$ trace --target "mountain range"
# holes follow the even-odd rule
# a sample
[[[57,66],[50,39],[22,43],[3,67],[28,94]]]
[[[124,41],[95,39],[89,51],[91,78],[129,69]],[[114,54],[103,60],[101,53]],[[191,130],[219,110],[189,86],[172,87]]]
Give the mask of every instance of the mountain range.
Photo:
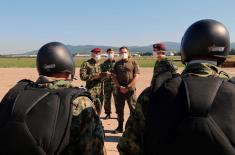
[[[79,46],[71,45],[66,45],[67,47],[71,52],[73,54],[79,53],[80,54],[87,54],[94,48],[98,47],[105,51],[109,48],[114,48],[117,52],[120,47],[111,46],[107,46],[91,45],[77,45]],[[128,46],[129,50],[134,53],[141,53],[152,52],[152,45],[148,45],[146,46]],[[180,43],[174,42],[164,42],[167,48],[167,50],[171,50],[174,51],[179,52],[180,48]],[[33,50],[35,51],[25,52],[24,55],[33,55],[37,54],[37,50]],[[231,49],[235,49],[235,42],[233,43],[231,43]]]

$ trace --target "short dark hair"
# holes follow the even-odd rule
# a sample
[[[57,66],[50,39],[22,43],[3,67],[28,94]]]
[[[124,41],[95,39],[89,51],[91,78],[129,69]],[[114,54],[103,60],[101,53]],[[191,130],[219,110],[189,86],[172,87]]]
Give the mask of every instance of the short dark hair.
[[[121,51],[123,49],[127,49],[129,52],[129,49],[125,46],[121,46],[123,47],[120,47],[119,51]]]
[[[110,49],[106,49],[108,50],[105,52],[116,51],[112,48],[108,48]]]

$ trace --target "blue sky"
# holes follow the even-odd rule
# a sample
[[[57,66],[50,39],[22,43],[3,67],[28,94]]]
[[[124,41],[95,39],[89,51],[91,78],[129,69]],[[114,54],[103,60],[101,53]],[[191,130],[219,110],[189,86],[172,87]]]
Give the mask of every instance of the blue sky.
[[[235,42],[235,1],[233,0],[185,0],[66,0],[2,0],[0,3],[0,54],[11,53],[21,53],[27,51],[38,49],[44,44],[51,41],[59,41],[66,44],[77,45],[84,45],[88,44],[120,46],[125,45],[129,46],[136,45],[149,45],[157,41],[172,41],[179,42],[188,26],[197,20],[209,18],[217,20],[226,25],[230,33],[231,42]]]

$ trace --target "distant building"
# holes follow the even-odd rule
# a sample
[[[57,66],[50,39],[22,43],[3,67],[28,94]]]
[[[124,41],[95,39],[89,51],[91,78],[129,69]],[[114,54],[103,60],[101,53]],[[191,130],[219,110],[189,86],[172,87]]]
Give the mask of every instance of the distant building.
[[[165,54],[167,56],[174,56],[176,54],[172,51],[166,51]]]
[[[74,56],[76,57],[90,57],[90,54],[79,54],[79,53]]]
[[[130,53],[129,55],[132,57],[140,57],[141,55],[137,53]]]

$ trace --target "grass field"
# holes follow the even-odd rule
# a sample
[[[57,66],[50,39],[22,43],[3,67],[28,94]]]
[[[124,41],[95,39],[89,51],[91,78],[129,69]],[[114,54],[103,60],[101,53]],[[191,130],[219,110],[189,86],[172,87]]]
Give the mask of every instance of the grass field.
[[[0,57],[0,68],[14,68],[12,67],[21,68],[27,67],[31,68],[36,67],[36,59],[34,58],[29,58],[25,57],[15,58]],[[153,67],[155,62],[155,58],[153,57],[147,56],[149,57],[136,57],[132,58],[135,59],[140,66],[141,67]],[[75,57],[76,67],[80,67],[82,62],[90,58],[81,58]],[[175,57],[170,58],[174,60],[177,62],[175,62],[177,66],[182,66],[182,63],[180,61],[180,57],[175,56]],[[102,59],[101,62],[102,62],[106,59]]]
[[[28,57],[22,58],[24,57],[16,58],[12,58],[0,57],[0,68],[14,68],[12,67],[21,68],[29,68],[27,67],[31,68],[36,67],[36,63],[35,58],[26,58]],[[135,59],[140,66],[141,67],[153,67],[155,62],[155,58],[150,56],[146,56],[142,57],[133,57],[133,59]],[[178,67],[182,67],[185,66],[181,63],[180,58],[180,56],[173,56],[168,58],[172,59],[171,60],[175,61],[174,62]],[[80,67],[82,62],[90,58],[81,58],[75,57],[76,67]],[[235,57],[234,55],[228,57],[228,61],[235,61]],[[102,62],[106,59],[102,59],[101,62]]]

